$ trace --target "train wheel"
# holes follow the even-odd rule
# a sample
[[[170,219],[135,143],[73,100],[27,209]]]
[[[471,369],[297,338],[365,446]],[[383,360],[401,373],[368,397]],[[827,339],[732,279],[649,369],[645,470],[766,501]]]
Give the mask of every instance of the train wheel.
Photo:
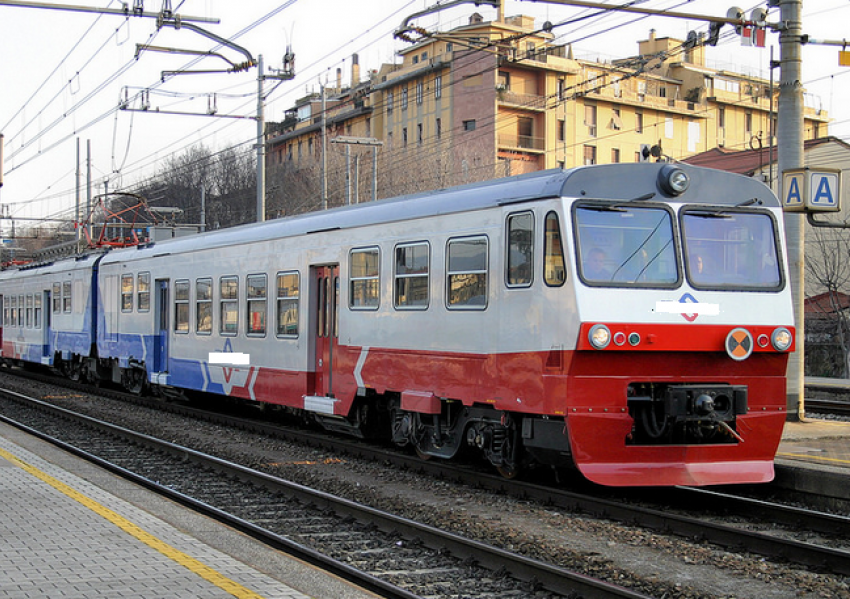
[[[503,478],[510,480],[514,479],[520,474],[521,470],[518,466],[513,466],[506,464],[501,465],[503,466],[498,466],[497,470]]]
[[[147,381],[146,372],[144,369],[132,368],[124,371],[123,380],[124,387],[131,393],[137,395],[141,395],[145,389]]]
[[[62,369],[65,374],[69,380],[76,382],[80,381],[81,377],[81,373],[82,369],[79,361],[72,358],[70,362],[65,362]]]

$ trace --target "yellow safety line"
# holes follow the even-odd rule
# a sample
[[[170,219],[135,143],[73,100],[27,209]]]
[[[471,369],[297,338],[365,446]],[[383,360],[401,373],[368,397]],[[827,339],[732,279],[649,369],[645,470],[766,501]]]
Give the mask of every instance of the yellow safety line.
[[[204,579],[234,596],[243,599],[263,599],[262,596],[246,588],[223,575],[214,569],[176,549],[115,512],[10,453],[0,448],[0,456],[6,459],[37,478],[45,482],[107,520],[135,538]]]
[[[850,460],[841,459],[837,458],[831,458],[816,456],[809,454],[804,454],[781,452],[779,452],[775,455],[782,457],[792,457],[803,458],[818,461],[833,462],[845,464],[850,464]]]

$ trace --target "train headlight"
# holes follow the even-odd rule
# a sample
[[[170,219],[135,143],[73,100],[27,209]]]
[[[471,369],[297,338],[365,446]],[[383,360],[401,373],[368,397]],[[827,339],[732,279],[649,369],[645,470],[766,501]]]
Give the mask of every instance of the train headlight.
[[[603,349],[608,346],[611,340],[611,333],[607,326],[603,325],[595,325],[590,329],[589,336],[589,340],[592,346],[596,349]]]
[[[666,194],[676,196],[680,195],[688,189],[690,182],[690,176],[681,168],[671,164],[667,164],[659,170],[658,179],[658,184]]]
[[[771,336],[771,342],[775,350],[784,352],[790,347],[793,339],[790,331],[787,328],[781,327],[774,330]]]

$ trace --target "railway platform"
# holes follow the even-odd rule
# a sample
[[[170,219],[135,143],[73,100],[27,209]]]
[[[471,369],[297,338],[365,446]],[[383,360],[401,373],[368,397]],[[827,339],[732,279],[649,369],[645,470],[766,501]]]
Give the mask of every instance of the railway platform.
[[[817,419],[808,417],[796,422],[786,422],[781,442],[776,455],[776,483],[785,488],[820,495],[843,502],[850,502],[850,422]]]
[[[345,597],[368,599],[376,596],[302,562],[266,546],[237,531],[153,493],[6,424],[0,422],[0,597],[12,599],[113,597],[118,598],[195,598],[212,599],[222,597],[285,599]]]

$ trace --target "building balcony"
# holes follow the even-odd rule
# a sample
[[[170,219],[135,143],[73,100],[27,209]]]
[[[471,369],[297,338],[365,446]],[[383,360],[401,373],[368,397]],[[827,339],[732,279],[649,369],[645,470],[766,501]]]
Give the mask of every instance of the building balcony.
[[[524,94],[513,92],[509,90],[502,90],[497,88],[497,95],[499,104],[507,107],[520,108],[543,113],[546,109],[546,97],[534,94]]]
[[[513,134],[499,134],[497,140],[499,149],[518,151],[522,152],[540,154],[545,153],[545,138]]]

